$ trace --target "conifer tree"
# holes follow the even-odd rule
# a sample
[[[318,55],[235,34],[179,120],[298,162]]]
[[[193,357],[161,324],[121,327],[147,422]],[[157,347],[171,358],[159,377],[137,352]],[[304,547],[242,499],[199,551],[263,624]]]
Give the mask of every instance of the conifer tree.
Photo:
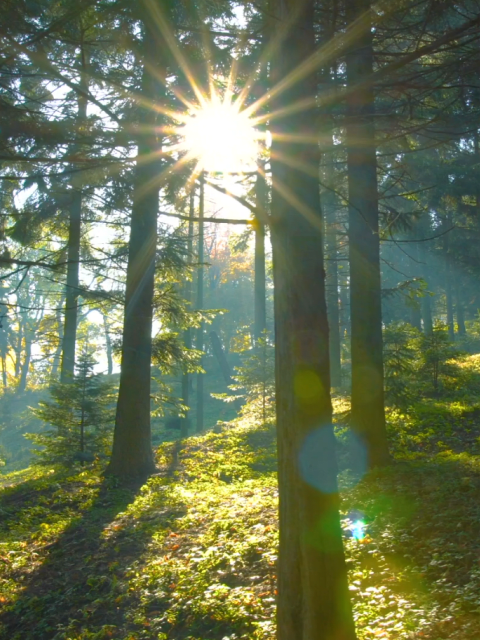
[[[48,431],[37,434],[28,434],[28,439],[43,448],[36,452],[42,465],[54,463],[67,464],[76,461],[93,461],[96,455],[105,455],[110,451],[113,421],[113,384],[104,375],[94,373],[95,361],[90,350],[85,347],[79,355],[74,378],[64,383],[55,383],[50,390],[51,399],[40,402],[39,406],[33,413],[49,426]]]

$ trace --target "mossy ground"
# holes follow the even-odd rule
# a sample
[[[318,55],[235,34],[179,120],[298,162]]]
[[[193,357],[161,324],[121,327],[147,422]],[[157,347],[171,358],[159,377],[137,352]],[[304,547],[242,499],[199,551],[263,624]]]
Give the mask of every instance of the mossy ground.
[[[10,640],[80,640],[109,638],[157,640],[266,640],[274,637],[276,551],[278,538],[274,427],[251,424],[247,421],[180,442],[163,444],[158,451],[159,473],[141,487],[120,487],[93,468],[64,471],[34,468],[1,478],[5,488],[0,495],[0,637]],[[371,474],[342,493],[342,509],[346,534],[352,510],[361,511],[368,526],[363,541],[345,536],[350,585],[359,638],[479,640],[480,636],[480,466],[478,455],[480,421],[474,395],[452,393],[451,401],[432,399],[418,405],[408,415],[390,414],[392,441],[396,459],[389,468]]]

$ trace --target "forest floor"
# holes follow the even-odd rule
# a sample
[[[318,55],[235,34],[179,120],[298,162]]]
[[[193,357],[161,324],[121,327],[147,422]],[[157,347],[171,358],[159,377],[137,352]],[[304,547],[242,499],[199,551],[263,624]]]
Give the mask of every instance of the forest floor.
[[[274,637],[275,569],[278,540],[275,435],[273,426],[260,426],[245,420],[179,443],[166,443],[158,449],[159,472],[140,488],[122,488],[93,468],[66,471],[34,468],[1,477],[4,487],[0,495],[0,639],[5,640],[79,640],[113,638],[133,640],[269,640]],[[389,421],[395,458],[391,466],[354,482],[342,474],[342,512],[352,597],[359,639],[480,639],[480,359],[476,355],[460,362],[470,380],[468,393],[452,391],[450,399],[423,398],[406,413],[391,411]],[[350,536],[351,515],[359,511],[367,524],[363,539]],[[336,402],[339,412],[346,407],[341,397]]]

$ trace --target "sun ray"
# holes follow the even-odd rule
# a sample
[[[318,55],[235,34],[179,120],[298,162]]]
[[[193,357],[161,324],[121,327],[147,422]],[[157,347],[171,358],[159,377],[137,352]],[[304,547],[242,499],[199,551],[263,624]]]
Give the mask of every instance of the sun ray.
[[[198,86],[185,58],[180,49],[168,23],[158,6],[159,5],[152,0],[146,0],[151,16],[167,44],[170,50],[191,86],[199,103],[204,102],[204,97],[202,92]]]
[[[298,196],[284,184],[276,181],[272,184],[272,188],[276,190],[282,197],[285,201],[293,207],[315,228],[315,227],[321,231],[323,231],[322,220],[319,212],[314,210],[307,204],[298,198]]]
[[[355,23],[351,25],[345,34],[339,34],[328,41],[282,79],[260,98],[246,108],[250,115],[255,113],[263,106],[274,98],[278,97],[293,86],[298,83],[346,50],[349,45],[360,37],[369,23],[367,19],[367,13],[359,17]],[[282,33],[276,39],[275,47],[279,47],[281,43]],[[283,37],[286,36],[287,30],[283,29]]]

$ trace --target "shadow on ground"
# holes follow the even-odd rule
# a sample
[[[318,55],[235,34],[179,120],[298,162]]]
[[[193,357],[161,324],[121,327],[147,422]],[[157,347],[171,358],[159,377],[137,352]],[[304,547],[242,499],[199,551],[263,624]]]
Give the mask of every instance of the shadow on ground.
[[[90,482],[91,499],[83,503],[83,510],[78,509],[79,499],[75,500],[75,485],[81,485],[82,481],[66,483],[61,504],[52,504],[34,512],[27,528],[39,537],[36,544],[28,543],[30,558],[8,569],[7,579],[23,587],[12,604],[8,605],[0,616],[0,638],[12,640],[40,640],[81,638],[126,637],[135,624],[125,619],[125,613],[129,608],[127,601],[135,600],[136,595],[129,592],[126,577],[133,563],[141,557],[155,529],[155,523],[161,518],[162,526],[181,515],[181,506],[157,505],[155,512],[139,510],[136,514],[123,514],[140,493],[140,486],[119,487],[112,479],[99,480],[93,488]],[[50,478],[54,490],[35,481],[18,486],[17,493],[11,488],[1,502],[2,509],[8,510],[7,519],[1,526],[15,528],[15,522],[23,515],[13,508],[16,498],[38,497],[44,501],[53,500],[60,485]],[[46,541],[42,533],[55,526],[60,527],[60,533]],[[52,507],[58,511],[57,520],[40,524],[41,517],[50,515]],[[30,501],[22,507],[25,512],[33,510]],[[66,528],[61,531],[63,515]]]

